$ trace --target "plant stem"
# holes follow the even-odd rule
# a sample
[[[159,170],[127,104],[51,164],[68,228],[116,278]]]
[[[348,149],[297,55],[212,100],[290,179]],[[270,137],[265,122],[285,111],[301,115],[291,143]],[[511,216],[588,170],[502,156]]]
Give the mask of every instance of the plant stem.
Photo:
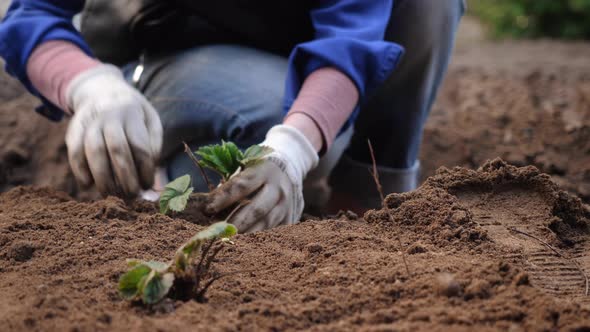
[[[372,171],[370,171],[375,183],[381,199],[381,203],[382,207],[388,214],[391,223],[394,224],[394,219],[390,209],[386,206],[382,187],[377,170],[376,161],[372,145],[370,140],[367,140],[372,161]],[[406,259],[406,255],[402,240],[399,231],[394,231],[397,238],[398,244],[400,248],[403,262],[407,273],[409,279],[411,277],[411,273]]]
[[[209,271],[211,265],[213,261],[219,253],[223,248],[223,245],[221,245],[213,250],[212,254],[207,257],[206,260],[203,270],[205,272]]]
[[[204,261],[206,256],[213,245],[215,240],[211,240],[204,246],[201,252],[201,256],[197,265],[194,269],[195,279],[195,285],[193,289],[198,290],[201,280],[204,276],[204,274],[201,267],[202,267]]]
[[[201,175],[205,181],[210,192],[214,189],[214,188],[204,170],[200,164],[197,158],[192,151],[186,142],[183,142],[185,148],[185,152],[189,155],[190,158],[198,168],[200,172]]]

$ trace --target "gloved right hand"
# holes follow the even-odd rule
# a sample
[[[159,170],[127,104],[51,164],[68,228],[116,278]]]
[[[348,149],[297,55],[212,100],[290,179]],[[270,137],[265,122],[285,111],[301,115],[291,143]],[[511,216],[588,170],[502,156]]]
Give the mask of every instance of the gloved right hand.
[[[216,214],[229,207],[245,201],[251,201],[234,215],[229,221],[237,227],[240,232],[253,232],[271,228],[280,225],[290,225],[298,222],[304,209],[304,203],[302,191],[302,182],[308,172],[318,164],[319,158],[313,145],[301,131],[289,125],[276,125],[268,131],[266,138],[260,145],[272,148],[273,152],[259,164],[244,170],[210,193],[206,211],[210,214]]]
[[[136,196],[141,189],[149,189],[153,185],[156,162],[159,156],[162,144],[163,129],[157,112],[142,94],[127,83],[119,69],[115,66],[103,64],[79,74],[67,87],[66,95],[68,107],[74,114],[67,131],[66,140],[70,165],[75,176],[80,184],[88,186],[94,183],[103,196],[111,194],[130,196]]]

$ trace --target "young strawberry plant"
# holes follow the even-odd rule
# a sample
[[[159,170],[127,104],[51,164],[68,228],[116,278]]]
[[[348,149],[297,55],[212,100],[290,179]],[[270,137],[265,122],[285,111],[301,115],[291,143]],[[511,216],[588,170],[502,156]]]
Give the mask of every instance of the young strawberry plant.
[[[228,181],[231,177],[245,169],[256,165],[263,161],[264,158],[273,151],[270,147],[255,145],[249,147],[246,151],[242,152],[234,143],[222,141],[222,144],[203,146],[196,151],[196,155],[201,156],[199,161],[185,144],[186,151],[199,169],[208,168],[218,173],[221,177],[221,183]],[[167,214],[170,210],[180,212],[185,209],[193,189],[190,185],[192,180],[189,175],[184,175],[167,184],[161,194],[159,204],[161,213]],[[203,173],[202,173],[208,185],[209,181]]]
[[[203,167],[208,168],[218,173],[222,178],[222,183],[230,179],[235,174],[248,167],[256,165],[262,161],[264,157],[271,153],[272,149],[266,146],[254,145],[250,147],[243,153],[234,143],[222,141],[222,144],[210,145],[199,148],[196,153],[202,158],[198,163]]]
[[[172,293],[174,298],[185,300],[194,299],[203,303],[205,294],[210,286],[223,275],[214,276],[210,272],[210,265],[226,243],[230,242],[229,238],[237,233],[236,227],[226,222],[219,222],[198,233],[178,249],[172,261],[168,262],[132,260],[126,262],[131,269],[120,277],[118,288],[121,296],[125,299],[132,301],[141,301],[145,304],[153,304],[160,301]],[[219,245],[213,249],[215,244]]]

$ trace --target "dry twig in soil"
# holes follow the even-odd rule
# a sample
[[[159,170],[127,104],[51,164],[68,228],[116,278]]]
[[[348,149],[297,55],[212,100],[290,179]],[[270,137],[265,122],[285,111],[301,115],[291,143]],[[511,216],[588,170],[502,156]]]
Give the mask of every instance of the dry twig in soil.
[[[201,165],[196,157],[186,142],[183,142],[185,148],[185,152],[187,153],[190,158],[198,168],[201,174],[201,175],[205,181],[210,192],[214,189],[214,188]]]
[[[513,227],[510,227],[509,230],[514,232],[531,238],[538,241],[540,243],[555,253],[558,257],[567,258],[547,242],[533,235],[517,229]],[[585,296],[588,296],[589,292],[589,288],[590,286],[588,277],[584,271],[578,263],[578,262],[570,258],[570,259],[585,279]]]
[[[388,214],[390,221],[394,224],[394,219],[389,208],[386,206],[384,198],[383,190],[380,181],[377,169],[375,157],[371,142],[372,141],[368,140],[368,144],[371,157],[372,161],[372,170],[370,172],[375,182],[378,191],[380,196],[382,207]],[[411,276],[410,270],[406,259],[406,255],[404,247],[402,242],[400,233],[399,231],[395,231],[398,242],[401,251],[402,259],[409,279]]]

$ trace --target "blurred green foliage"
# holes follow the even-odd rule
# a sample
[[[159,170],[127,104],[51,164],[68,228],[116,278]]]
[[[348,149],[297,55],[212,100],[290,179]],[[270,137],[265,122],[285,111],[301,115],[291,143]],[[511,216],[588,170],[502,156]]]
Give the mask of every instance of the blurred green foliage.
[[[492,34],[497,37],[523,37],[527,38],[544,37],[571,39],[590,39],[590,0],[469,0],[470,12],[479,17],[490,26]]]

